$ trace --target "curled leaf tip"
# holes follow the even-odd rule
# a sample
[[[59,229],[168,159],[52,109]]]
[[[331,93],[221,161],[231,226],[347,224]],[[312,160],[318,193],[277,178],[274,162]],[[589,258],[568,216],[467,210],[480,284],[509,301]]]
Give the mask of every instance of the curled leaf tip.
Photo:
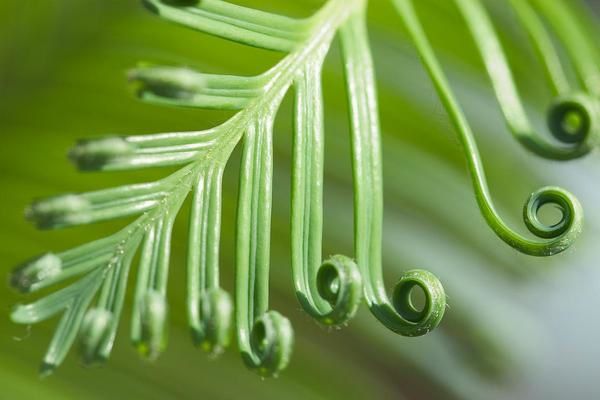
[[[127,142],[124,138],[118,137],[107,137],[107,138],[79,141],[69,153],[70,160],[75,164],[77,168],[83,171],[88,171],[101,170],[105,164],[115,158],[131,154],[135,150],[133,145]]]
[[[355,251],[364,282],[364,296],[373,315],[390,330],[404,336],[418,336],[423,335],[434,329],[442,319],[446,305],[446,299],[443,287],[437,277],[427,271],[417,270],[405,272],[396,286],[391,302],[386,293],[383,278],[381,257],[383,214],[383,196],[380,130],[377,113],[372,111],[377,109],[377,97],[374,85],[368,84],[375,82],[373,61],[368,42],[364,10],[348,20],[341,32],[342,46],[346,67],[348,89],[358,98],[350,102],[351,111],[359,117],[352,118],[352,146],[355,198]],[[416,26],[412,2],[398,0],[394,2],[401,13],[408,16],[409,28]],[[420,310],[416,308],[411,298],[412,290],[416,287],[422,288],[425,298],[425,306]]]
[[[32,287],[36,284],[59,274],[62,269],[62,261],[58,256],[52,253],[47,253],[21,265],[14,269],[10,276],[10,283],[11,287],[24,293],[31,291]]]
[[[194,329],[193,334],[195,343],[203,350],[212,355],[217,355],[222,353],[230,344],[230,337],[232,329],[233,306],[230,294],[219,288],[209,290],[202,294],[199,304],[201,324],[200,329]]]
[[[446,306],[446,297],[444,289],[441,283],[437,277],[428,271],[418,269],[405,272],[396,285],[392,297],[392,303],[396,311],[401,316],[409,322],[402,330],[398,332],[404,336],[421,336],[431,331],[437,327],[441,321],[445,312]],[[424,297],[424,304],[420,310],[415,305],[412,297],[412,293],[415,288],[419,288],[423,291]]]
[[[541,238],[548,239],[553,239],[546,246],[542,248],[542,255],[548,256],[556,254],[565,250],[575,241],[582,231],[583,227],[583,209],[576,197],[569,192],[559,187],[549,186],[532,193],[525,205],[524,210],[524,222],[531,233]],[[548,205],[552,205],[558,208],[561,214],[560,220],[549,225],[541,221],[539,216],[541,208]]]
[[[168,310],[167,302],[164,295],[154,290],[150,290],[141,300],[140,314],[141,326],[141,337],[139,343],[136,343],[138,350],[142,356],[150,360],[156,360],[166,346],[167,337],[166,328],[166,322]]]
[[[251,333],[250,340],[251,348],[254,354],[243,354],[244,360],[248,367],[254,370],[262,377],[275,377],[286,368],[290,360],[293,347],[293,329],[288,319],[277,312],[273,311],[269,311],[256,320]]]
[[[112,324],[113,324],[113,314],[108,310],[97,308],[93,308],[88,311],[84,318],[80,332],[81,348],[82,357],[85,364],[91,364],[97,362],[105,362],[106,356],[102,350],[107,341],[110,340]]]
[[[362,289],[363,291],[362,278],[359,269],[355,262],[346,256],[336,255],[322,263],[317,275],[317,285],[320,296],[328,302],[332,308],[330,312],[320,317],[319,321],[326,325],[331,325],[338,326],[346,323],[355,316],[362,299]]]
[[[548,112],[548,125],[554,137],[562,143],[572,146],[583,146],[590,148],[600,140],[600,108],[598,104],[598,100],[584,93],[578,93],[573,95],[559,98],[552,104]]]

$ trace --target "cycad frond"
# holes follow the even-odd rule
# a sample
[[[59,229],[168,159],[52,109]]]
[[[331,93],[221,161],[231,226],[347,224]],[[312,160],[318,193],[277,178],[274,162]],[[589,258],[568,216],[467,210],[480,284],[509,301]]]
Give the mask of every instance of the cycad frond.
[[[10,282],[24,293],[61,285],[55,292],[31,304],[18,306],[11,316],[16,323],[32,324],[63,313],[43,363],[43,372],[50,372],[62,362],[78,335],[81,339],[83,358],[88,364],[109,358],[117,332],[133,260],[139,255],[132,316],[131,339],[142,355],[153,360],[165,349],[168,312],[167,290],[173,226],[186,199],[192,194],[187,257],[187,317],[195,344],[213,355],[222,352],[229,344],[231,327],[236,326],[238,347],[247,366],[263,376],[275,376],[289,364],[294,336],[289,320],[269,307],[269,278],[273,167],[273,124],[283,98],[293,86],[295,94],[291,223],[291,266],[298,299],[306,312],[324,325],[342,326],[354,316],[363,298],[376,318],[391,330],[405,336],[424,335],[439,324],[447,305],[442,283],[428,271],[414,270],[403,273],[390,298],[383,280],[382,259],[383,192],[380,129],[373,60],[370,52],[366,23],[367,0],[329,0],[313,17],[293,19],[216,0],[143,0],[147,8],[166,20],[249,46],[287,53],[279,63],[263,74],[251,77],[208,74],[186,68],[142,65],[129,73],[141,100],[160,105],[235,111],[235,115],[219,126],[205,131],[164,133],[139,136],[118,136],[78,142],[69,155],[80,170],[108,171],[177,166],[181,169],[159,181],[79,194],[69,194],[35,202],[26,215],[41,228],[59,228],[133,216],[138,218],[118,233],[61,253],[44,255],[16,269]],[[540,15],[544,15],[554,26],[569,22],[568,14],[553,2],[536,1],[539,11],[527,2],[510,1],[544,61],[551,86],[560,98],[550,110],[550,130],[562,144],[550,143],[534,133],[492,23],[479,0],[455,0],[469,27],[489,73],[506,121],[514,136],[530,150],[544,157],[565,160],[585,155],[594,147],[599,123],[597,70],[591,67],[593,56],[572,56],[584,90],[575,94]],[[474,136],[421,25],[411,0],[393,0],[453,121],[466,155],[478,204],[486,221],[500,238],[523,253],[539,256],[555,255],[569,247],[582,230],[582,210],[576,198],[563,189],[549,186],[533,193],[525,205],[524,219],[529,231],[542,240],[532,241],[509,228],[494,208]],[[324,135],[324,115],[321,82],[322,66],[335,36],[340,35],[350,112],[354,190],[354,259],[337,254],[322,262]],[[235,301],[221,288],[219,274],[222,180],[229,158],[241,141],[243,147],[238,196],[235,247]],[[563,213],[560,223],[547,227],[537,215],[545,204],[557,205]],[[591,45],[576,33],[555,28],[568,49]],[[425,293],[425,305],[419,310],[410,299],[415,286]],[[576,129],[568,125],[571,118],[578,119]]]
[[[12,317],[18,323],[35,323],[64,312],[43,365],[45,373],[60,364],[79,333],[86,363],[108,359],[114,341],[125,296],[127,277],[135,254],[140,253],[134,299],[131,338],[142,354],[151,359],[159,355],[166,343],[167,287],[172,231],[176,216],[191,191],[193,195],[188,248],[188,316],[195,343],[210,353],[219,353],[227,346],[234,314],[238,343],[245,363],[264,377],[278,374],[289,362],[294,336],[288,319],[270,309],[268,300],[273,159],[272,154],[273,122],[285,93],[293,86],[296,93],[292,223],[292,264],[298,297],[306,311],[325,325],[342,325],[353,317],[364,294],[374,314],[389,328],[408,337],[425,334],[439,323],[445,308],[445,296],[440,282],[428,272],[417,270],[406,273],[396,290],[393,303],[385,295],[381,269],[382,187],[375,85],[364,23],[366,1],[330,0],[317,14],[305,20],[296,20],[212,0],[191,3],[145,0],[145,5],[161,17],[223,38],[266,49],[290,53],[268,72],[256,77],[210,75],[183,68],[145,66],[132,71],[129,78],[137,84],[140,98],[151,103],[240,111],[222,125],[207,131],[109,138],[79,142],[69,155],[82,170],[121,170],[181,165],[182,169],[159,181],[88,193],[67,195],[33,203],[27,214],[41,228],[57,228],[137,215],[138,219],[116,235],[58,254],[48,254],[16,270],[12,282],[21,290],[31,292],[78,277],[78,281],[30,305],[18,306]],[[320,80],[322,64],[337,31],[341,31],[352,116],[356,202],[356,262],[339,254],[321,264],[323,153],[323,112]],[[219,249],[222,175],[231,153],[241,140],[243,148],[236,235],[236,306],[219,284]],[[415,285],[424,289],[428,302],[421,312],[414,309],[409,294]]]

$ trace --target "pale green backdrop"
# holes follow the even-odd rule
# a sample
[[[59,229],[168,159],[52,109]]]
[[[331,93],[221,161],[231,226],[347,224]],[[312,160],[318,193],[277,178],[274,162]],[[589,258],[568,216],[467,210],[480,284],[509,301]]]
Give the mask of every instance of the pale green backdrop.
[[[291,319],[296,332],[296,348],[291,365],[278,379],[262,380],[244,368],[234,347],[218,360],[211,360],[192,346],[185,323],[183,262],[186,224],[182,217],[176,232],[170,283],[170,342],[167,352],[153,365],[141,360],[127,341],[128,318],[124,318],[112,359],[104,367],[85,369],[73,353],[54,376],[41,380],[36,372],[57,320],[29,328],[12,324],[8,317],[12,305],[28,300],[0,286],[0,399],[476,399],[592,399],[600,395],[597,385],[600,327],[597,316],[600,298],[600,160],[596,154],[565,164],[537,159],[519,146],[506,131],[474,45],[451,1],[417,0],[420,14],[473,124],[481,147],[492,190],[504,217],[522,231],[521,206],[531,191],[548,184],[564,185],[581,199],[586,213],[586,232],[572,249],[551,259],[534,259],[517,253],[496,238],[478,214],[461,152],[450,124],[389,2],[373,0],[370,7],[371,37],[379,81],[385,164],[386,206],[384,250],[386,272],[390,286],[402,270],[418,266],[433,270],[442,280],[449,296],[449,309],[439,331],[417,340],[395,336],[374,320],[364,306],[349,327],[335,332],[320,327],[302,312],[295,298],[290,274],[288,237],[291,116],[289,99],[282,105],[275,136],[276,181],[273,238],[272,305]],[[136,0],[1,0],[0,5],[0,274],[7,276],[13,265],[47,250],[60,250],[115,231],[124,221],[54,232],[38,232],[24,221],[23,209],[33,198],[71,191],[82,191],[165,176],[164,170],[111,174],[79,174],[68,162],[65,154],[75,139],[97,137],[110,133],[146,133],[207,128],[225,119],[226,113],[161,108],[138,103],[126,83],[126,70],[140,61],[196,66],[209,72],[245,74],[261,73],[281,57],[277,54],[248,48],[171,25],[144,11]],[[337,47],[326,63],[324,78],[327,119],[326,253],[352,253],[352,199],[346,102]],[[487,0],[532,113],[541,123],[549,95],[530,45],[503,0]],[[239,157],[237,152],[226,175],[222,268],[225,288],[232,289],[232,227]],[[246,0],[237,2],[300,17],[314,12],[322,2],[314,0]]]

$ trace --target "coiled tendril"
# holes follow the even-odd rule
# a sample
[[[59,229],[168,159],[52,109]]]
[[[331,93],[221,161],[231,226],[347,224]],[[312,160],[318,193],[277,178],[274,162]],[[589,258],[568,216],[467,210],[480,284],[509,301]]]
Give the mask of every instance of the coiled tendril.
[[[368,37],[363,9],[353,15],[341,29],[342,49],[345,63],[351,112],[354,184],[355,188],[355,248],[357,260],[362,272],[364,283],[364,293],[371,312],[386,326],[393,331],[405,336],[417,336],[425,334],[435,328],[442,319],[446,305],[446,295],[440,282],[432,273],[422,270],[405,271],[397,284],[391,302],[386,294],[381,265],[381,254],[383,199],[381,155],[378,114],[373,63],[368,44]],[[422,310],[416,310],[410,299],[410,291],[416,287],[421,288],[425,294],[426,304]]]
[[[289,320],[275,311],[268,311],[269,288],[270,228],[272,201],[272,127],[275,109],[263,117],[254,125],[249,128],[245,137],[240,175],[240,190],[239,194],[236,239],[236,314],[238,341],[244,362],[262,376],[274,376],[286,367],[289,361],[293,345],[293,332]]]
[[[357,266],[350,258],[340,255],[334,256],[320,265],[322,252],[323,160],[324,145],[323,140],[323,109],[320,71],[326,52],[322,52],[322,56],[307,65],[303,72],[296,80],[296,109],[293,161],[291,231],[292,229],[292,266],[297,296],[304,309],[313,317],[325,325],[339,325],[345,323],[354,316],[362,299],[362,279]]]
[[[514,248],[526,254],[537,256],[549,256],[562,252],[572,244],[581,232],[583,223],[583,211],[578,201],[573,195],[561,188],[551,187],[543,188],[531,195],[525,206],[525,222],[531,233],[548,241],[535,241],[527,239],[511,229],[503,222],[493,205],[485,177],[484,170],[474,136],[465,116],[456,99],[418,18],[411,0],[394,0],[396,6],[407,27],[428,72],[442,100],[456,127],[460,141],[466,153],[468,167],[471,173],[472,180],[478,204],[481,211],[488,224],[501,239]],[[562,213],[562,219],[556,224],[549,226],[542,224],[538,217],[538,213],[543,205],[554,204]]]
[[[578,93],[570,85],[561,63],[559,55],[544,25],[527,0],[509,0],[533,42],[539,56],[543,61],[548,79],[557,98],[549,107],[547,122],[551,133],[560,144],[552,144],[536,133],[528,117],[522,102],[510,67],[490,18],[480,0],[455,0],[471,32],[486,67],[506,122],[512,133],[527,149],[540,156],[551,159],[566,160],[582,157],[591,151],[597,143],[600,136],[600,112],[597,99],[583,92]]]

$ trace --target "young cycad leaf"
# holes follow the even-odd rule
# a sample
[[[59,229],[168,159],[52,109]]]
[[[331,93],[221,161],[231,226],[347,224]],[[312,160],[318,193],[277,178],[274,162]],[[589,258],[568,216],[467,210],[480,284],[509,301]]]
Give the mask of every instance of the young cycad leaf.
[[[289,320],[268,307],[273,158],[272,151],[273,122],[283,98],[292,86],[296,93],[292,211],[292,270],[299,300],[308,313],[325,325],[344,325],[356,312],[363,295],[361,270],[380,274],[381,220],[381,164],[378,141],[377,112],[365,30],[352,28],[365,22],[365,0],[330,0],[319,12],[304,21],[283,17],[215,0],[191,1],[146,0],[143,4],[165,19],[239,43],[290,53],[262,76],[248,77],[207,74],[184,68],[141,65],[128,76],[136,84],[139,97],[148,102],[178,106],[239,111],[230,119],[214,129],[198,132],[180,132],[80,141],[70,153],[70,157],[81,170],[122,170],[179,165],[182,169],[159,181],[87,193],[61,196],[33,203],[27,217],[43,228],[59,228],[137,215],[137,219],[122,231],[106,238],[57,255],[48,254],[16,270],[11,282],[22,291],[34,291],[83,275],[79,281],[29,306],[19,306],[12,316],[16,322],[33,323],[66,310],[45,360],[46,370],[59,364],[79,333],[85,363],[107,360],[117,331],[131,263],[138,250],[140,255],[134,295],[131,340],[143,356],[154,360],[166,347],[168,308],[166,291],[174,221],[190,191],[193,195],[189,228],[187,313],[194,342],[208,353],[219,354],[229,343],[229,335],[235,316],[238,342],[244,362],[262,376],[276,376],[290,361],[294,335]],[[321,264],[323,167],[323,113],[321,79],[322,65],[336,33],[342,26],[344,47],[359,50],[348,52],[352,120],[359,122],[354,128],[357,178],[357,256],[360,266],[346,256],[336,255]],[[243,147],[236,235],[236,305],[219,284],[219,252],[222,175],[229,157],[241,140]],[[368,279],[365,291],[373,312],[392,329],[407,336],[422,335],[438,324],[446,303],[439,281],[426,272],[409,273],[407,287],[422,286],[432,303],[419,316],[394,314],[394,324],[380,314],[381,298],[372,299],[373,289],[379,295],[384,289],[381,281]],[[401,299],[399,311],[411,305]],[[357,39],[359,48],[348,42]]]
[[[289,364],[294,336],[289,320],[269,307],[269,276],[273,162],[272,145],[273,123],[283,98],[292,86],[296,92],[291,224],[292,269],[298,298],[306,312],[325,325],[343,325],[354,316],[363,296],[375,317],[391,330],[405,336],[425,335],[439,324],[446,307],[446,297],[440,281],[428,271],[414,270],[402,274],[390,300],[383,281],[381,249],[383,216],[383,193],[380,133],[374,70],[366,28],[366,0],[329,0],[315,15],[301,21],[216,0],[144,0],[145,6],[164,19],[229,40],[269,50],[287,52],[287,56],[267,72],[255,77],[215,75],[177,67],[141,66],[129,73],[142,101],[166,105],[238,111],[230,120],[210,130],[137,136],[117,136],[79,142],[70,153],[71,160],[82,170],[114,171],[178,165],[181,169],[159,181],[79,194],[69,194],[35,202],[27,211],[27,217],[41,228],[59,228],[133,216],[138,218],[115,235],[57,254],[46,254],[16,269],[10,282],[22,292],[33,292],[72,280],[70,284],[31,304],[17,306],[12,315],[14,322],[32,324],[64,312],[43,362],[43,372],[49,372],[60,364],[79,334],[85,363],[107,360],[115,340],[132,262],[139,252],[130,339],[144,357],[155,360],[166,346],[168,313],[167,287],[173,226],[186,198],[193,192],[189,226],[187,314],[194,342],[208,353],[219,354],[227,346],[235,317],[238,344],[245,364],[262,376],[275,376]],[[525,208],[525,222],[532,233],[549,241],[534,243],[509,229],[494,210],[473,136],[430,46],[410,0],[394,0],[458,130],[467,153],[478,203],[487,222],[504,241],[524,252],[535,255],[551,255],[567,249],[582,229],[581,209],[576,199],[564,190],[552,187],[533,193]],[[355,260],[338,254],[322,262],[324,129],[321,78],[322,65],[337,32],[341,37],[350,110],[355,207]],[[555,108],[560,123],[574,111],[589,113],[589,122],[584,118],[585,136],[558,150],[533,136],[498,41],[478,0],[456,0],[476,37],[489,69],[493,58],[504,73],[492,79],[508,123],[516,137],[539,154],[567,160],[590,150],[588,139],[596,128],[595,102],[580,96]],[[236,264],[235,305],[219,283],[219,254],[222,176],[228,160],[238,143],[244,143],[236,229]],[[513,2],[547,65],[547,72],[558,94],[570,90],[553,48],[535,14],[528,6]],[[550,227],[539,222],[538,210],[547,203],[558,205],[564,214],[561,222]],[[593,87],[594,81],[588,60],[575,60],[583,80]],[[412,291],[417,287],[425,293],[425,306],[419,310],[412,302]],[[545,7],[545,12],[554,18],[556,9]],[[572,44],[573,37],[562,32],[564,41]]]

